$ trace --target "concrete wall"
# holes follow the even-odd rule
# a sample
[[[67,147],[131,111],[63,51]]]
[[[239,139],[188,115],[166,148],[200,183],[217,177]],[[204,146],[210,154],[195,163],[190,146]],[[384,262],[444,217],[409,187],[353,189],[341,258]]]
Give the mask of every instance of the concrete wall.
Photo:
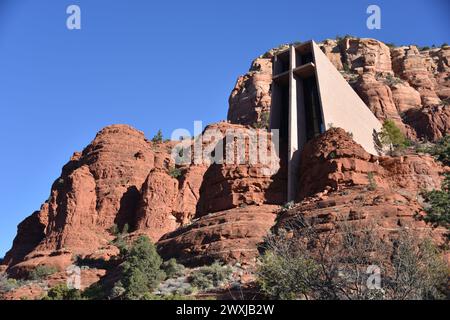
[[[319,95],[321,100],[323,118],[326,129],[329,129],[331,123],[335,127],[340,127],[353,134],[353,138],[357,143],[361,144],[366,151],[377,156],[378,152],[375,146],[373,134],[375,129],[378,133],[381,129],[382,125],[342,76],[317,45],[314,41],[313,44],[313,52],[316,68],[316,76],[318,84]]]

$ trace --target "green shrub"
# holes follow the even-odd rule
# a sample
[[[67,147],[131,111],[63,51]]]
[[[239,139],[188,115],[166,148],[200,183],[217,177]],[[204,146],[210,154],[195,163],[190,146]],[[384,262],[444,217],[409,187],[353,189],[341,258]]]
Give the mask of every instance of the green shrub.
[[[29,280],[40,280],[44,279],[49,276],[57,272],[58,271],[57,268],[51,266],[43,265],[39,265],[33,269],[29,274],[28,276]]]
[[[153,137],[151,141],[154,143],[162,143],[163,141],[163,135],[161,130],[162,129],[158,130],[157,134]]]
[[[401,79],[390,74],[388,74],[383,80],[383,82],[389,86],[394,86],[394,85],[402,83],[402,81]]]
[[[120,232],[119,228],[117,224],[114,224],[114,225],[110,227],[108,231],[112,234],[111,235],[115,236],[117,237],[120,233]]]
[[[83,291],[82,296],[84,299],[93,300],[102,300],[108,298],[106,293],[106,289],[104,287],[101,282],[96,282],[87,288]]]
[[[192,297],[191,297],[184,295],[177,294],[163,295],[157,295],[149,293],[146,293],[142,298],[142,300],[176,300],[180,301],[185,300],[192,300]]]
[[[294,207],[295,203],[294,201],[290,201],[288,202],[287,202],[281,206],[281,209],[284,211],[292,209]]]
[[[300,294],[306,294],[308,291],[308,279],[313,278],[317,272],[318,265],[312,260],[302,255],[295,255],[295,251],[292,252],[293,255],[286,256],[278,254],[271,250],[265,252],[261,259],[261,263],[257,269],[258,283],[262,292],[272,298],[286,300],[294,299]]]
[[[115,239],[111,241],[111,244],[115,245],[119,250],[121,254],[121,255],[125,255],[129,249],[129,245],[126,239],[126,235],[128,234],[129,230],[129,225],[127,224],[124,225],[121,231],[119,227],[115,224],[110,228],[110,230],[111,234],[117,237]]]
[[[169,169],[169,175],[174,178],[176,179],[182,175],[182,172],[180,168],[173,167]]]
[[[390,153],[392,154],[395,152],[401,151],[407,147],[408,142],[405,136],[397,126],[394,121],[390,120],[386,120],[382,127],[381,133],[379,134],[381,143],[385,146],[389,147]]]
[[[5,293],[15,289],[21,286],[21,282],[15,279],[9,278],[5,275],[0,275],[0,293]]]
[[[140,236],[133,244],[126,254],[121,265],[121,271],[122,275],[121,284],[125,290],[122,298],[129,300],[133,300],[140,299],[147,292],[154,290],[165,277],[164,271],[160,269],[162,263],[162,259],[158,254],[154,245],[146,236]]]
[[[182,264],[178,264],[176,260],[177,259],[172,258],[167,261],[163,262],[161,267],[162,269],[165,273],[167,278],[179,277],[184,275],[185,273],[185,268]]]
[[[345,73],[349,73],[351,72],[351,68],[349,64],[347,63],[349,62],[343,62],[343,70]]]
[[[76,289],[70,289],[64,284],[59,284],[48,291],[47,295],[42,298],[42,300],[81,300],[82,296],[80,291]]]
[[[224,282],[230,278],[232,271],[229,266],[224,266],[217,262],[215,262],[209,266],[204,266],[193,272],[190,276],[190,283],[195,287],[201,290],[207,290],[212,288],[221,286]]]
[[[427,151],[431,154],[439,161],[448,166],[450,166],[450,134],[447,134],[446,136],[441,139],[436,143],[434,147],[432,147]]]
[[[450,226],[450,174],[447,174],[444,181],[442,186],[442,190],[435,190],[425,193],[425,198],[428,203],[428,207],[424,208],[427,214],[425,217],[425,221],[430,223],[436,226],[441,226],[446,227],[448,230]]]
[[[288,227],[295,230],[293,234],[281,231],[277,234],[268,236],[265,241],[265,251],[260,260],[257,271],[257,282],[262,292],[269,298],[282,299],[323,299],[342,300],[377,299],[440,299],[445,297],[448,268],[440,252],[430,239],[420,237],[411,229],[401,229],[393,243],[387,243],[376,231],[376,224],[362,223],[357,227],[355,223],[343,222],[331,231],[319,231],[315,226],[299,216],[297,221],[291,221]],[[367,267],[378,266],[381,271],[382,280],[380,288],[368,288],[369,273]]]

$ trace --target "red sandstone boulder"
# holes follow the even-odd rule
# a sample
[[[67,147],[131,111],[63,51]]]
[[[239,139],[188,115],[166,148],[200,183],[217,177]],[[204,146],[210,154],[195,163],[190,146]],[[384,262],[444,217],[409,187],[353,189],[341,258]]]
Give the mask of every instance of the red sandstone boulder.
[[[278,206],[267,205],[242,207],[214,213],[202,217],[190,224],[164,236],[160,240],[157,244],[159,253],[166,258],[176,258],[179,262],[189,266],[193,266],[210,263],[219,260],[229,263],[237,262],[246,263],[254,263],[255,259],[258,255],[258,246],[274,223]]]

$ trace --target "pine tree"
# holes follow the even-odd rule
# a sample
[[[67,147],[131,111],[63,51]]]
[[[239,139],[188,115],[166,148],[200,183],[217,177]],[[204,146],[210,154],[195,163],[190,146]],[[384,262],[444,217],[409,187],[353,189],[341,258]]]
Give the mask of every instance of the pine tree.
[[[156,288],[165,277],[164,271],[160,269],[162,263],[162,259],[158,254],[155,247],[146,236],[140,236],[133,244],[127,253],[123,263],[122,264],[122,279],[121,281],[125,290],[123,298],[131,300],[141,299],[144,294]]]
[[[162,131],[163,130],[159,129],[156,135],[152,138],[152,142],[156,143],[160,143],[163,142],[163,136]]]

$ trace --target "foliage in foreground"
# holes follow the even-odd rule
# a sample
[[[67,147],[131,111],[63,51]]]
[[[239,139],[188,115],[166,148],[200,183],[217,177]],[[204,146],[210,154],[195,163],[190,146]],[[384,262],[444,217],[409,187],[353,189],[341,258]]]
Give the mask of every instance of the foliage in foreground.
[[[427,150],[426,151],[433,155],[437,160],[442,162],[445,165],[450,166],[450,134],[448,134],[437,142],[434,146]]]
[[[190,276],[190,281],[193,286],[201,290],[206,290],[217,287],[221,286],[225,281],[229,279],[232,273],[232,269],[228,266],[224,266],[217,262],[215,262],[209,266],[204,266],[193,272]]]
[[[68,288],[66,284],[59,284],[48,291],[47,295],[42,298],[42,300],[83,300],[82,295],[80,290]]]
[[[154,290],[165,277],[165,273],[161,269],[162,259],[158,254],[154,245],[146,236],[140,236],[133,244],[126,254],[120,267],[121,269],[121,280],[117,283],[113,289],[113,293],[118,297],[129,300],[134,300],[141,299],[145,294]]]
[[[340,226],[341,232],[333,231],[319,233],[310,225],[299,219],[298,225],[293,230],[298,233],[293,237],[284,232],[268,237],[265,243],[265,252],[261,258],[257,272],[258,282],[262,292],[270,298],[281,299],[342,299],[346,300],[363,299],[437,299],[444,298],[448,271],[447,266],[439,252],[429,239],[420,240],[410,231],[402,230],[391,248],[387,246],[376,233],[372,225],[357,229],[352,225],[345,223]],[[370,284],[377,284],[373,275],[380,270],[381,288],[370,288]]]
[[[424,195],[428,205],[425,209],[427,214],[424,220],[436,226],[442,226],[448,229],[450,228],[450,174],[447,174],[442,185],[442,190],[435,190],[425,193]]]

